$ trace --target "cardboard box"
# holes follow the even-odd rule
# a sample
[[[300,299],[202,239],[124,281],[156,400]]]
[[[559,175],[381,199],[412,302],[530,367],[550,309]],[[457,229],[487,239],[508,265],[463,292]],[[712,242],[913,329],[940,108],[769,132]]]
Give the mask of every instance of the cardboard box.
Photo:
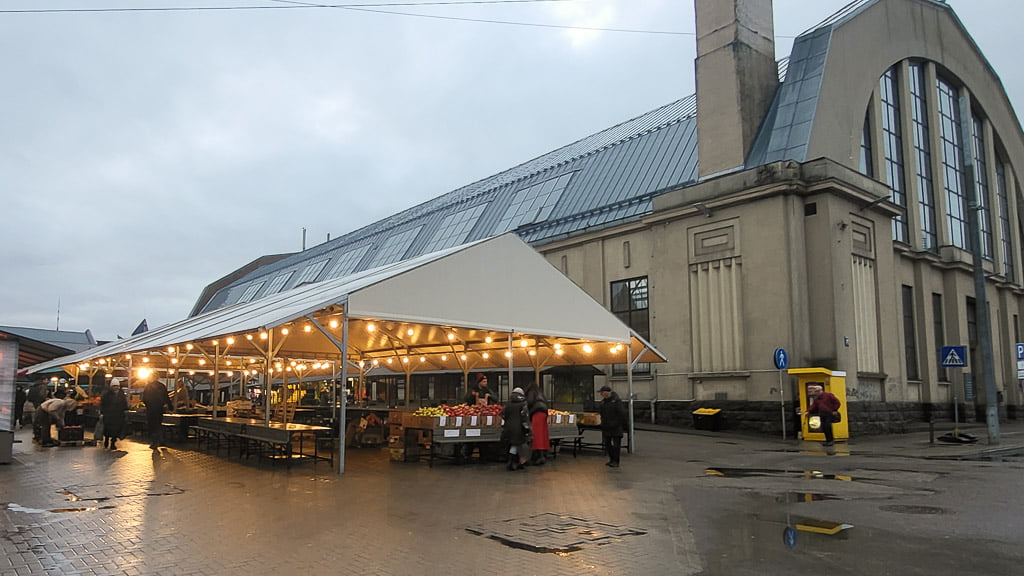
[[[581,423],[585,425],[590,425],[597,426],[601,424],[601,419],[600,414],[596,413],[584,413],[582,418]]]

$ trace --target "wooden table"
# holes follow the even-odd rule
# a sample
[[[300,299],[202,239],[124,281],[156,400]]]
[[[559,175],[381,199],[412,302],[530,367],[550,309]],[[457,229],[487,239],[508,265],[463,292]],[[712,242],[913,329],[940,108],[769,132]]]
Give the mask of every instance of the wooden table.
[[[261,457],[269,457],[274,461],[283,460],[289,465],[295,459],[327,460],[333,465],[334,447],[328,448],[328,456],[320,456],[319,439],[325,437],[331,437],[332,428],[296,423],[264,422],[263,420],[232,417],[215,418],[209,417],[200,417],[192,428],[196,432],[197,446],[205,439],[209,442],[218,441],[218,448],[221,440],[227,441],[229,454],[232,443],[238,443],[240,456],[254,453]],[[310,454],[304,448],[304,438],[313,436],[313,450]],[[298,439],[297,451],[295,444]]]

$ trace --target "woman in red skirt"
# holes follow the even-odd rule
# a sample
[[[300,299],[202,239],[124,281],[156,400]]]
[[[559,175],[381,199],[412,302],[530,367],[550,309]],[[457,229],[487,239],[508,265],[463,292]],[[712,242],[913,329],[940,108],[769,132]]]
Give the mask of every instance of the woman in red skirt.
[[[532,452],[531,465],[543,465],[546,461],[550,444],[548,424],[548,407],[542,391],[535,381],[528,386],[526,391],[527,407],[531,420],[532,439],[531,444]]]

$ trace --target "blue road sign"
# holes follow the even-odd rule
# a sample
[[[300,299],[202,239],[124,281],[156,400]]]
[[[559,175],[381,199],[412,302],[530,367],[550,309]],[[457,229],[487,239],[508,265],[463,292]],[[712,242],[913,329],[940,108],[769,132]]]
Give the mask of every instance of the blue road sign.
[[[1016,343],[1016,355],[1018,361],[1024,360],[1024,343]]]
[[[774,352],[773,358],[774,360],[774,364],[778,370],[782,370],[786,369],[788,365],[788,356],[786,350],[783,348],[777,348]]]
[[[967,367],[967,353],[966,346],[943,346],[940,353],[941,365],[945,367]]]
[[[784,543],[787,548],[793,549],[797,544],[797,531],[792,527],[787,526],[784,530]]]

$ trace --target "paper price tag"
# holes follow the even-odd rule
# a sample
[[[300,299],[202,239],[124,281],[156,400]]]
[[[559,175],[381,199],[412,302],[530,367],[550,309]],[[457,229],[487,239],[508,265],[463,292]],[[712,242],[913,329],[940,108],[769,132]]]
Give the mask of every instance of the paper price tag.
[[[461,427],[463,424],[463,417],[459,416],[458,416],[456,417],[455,418],[455,424],[453,424],[457,427]]]
[[[458,429],[447,429],[445,430],[444,431],[444,437],[448,438],[451,437],[458,437],[459,435],[460,430]]]
[[[562,422],[562,416],[561,414],[557,414],[556,417],[555,422],[556,420],[556,424],[561,424]]]
[[[470,416],[470,420],[469,425],[472,426],[476,426],[478,421],[478,416]]]
[[[442,427],[446,426],[446,422],[447,418],[446,416],[440,416],[439,419],[439,426]]]
[[[480,437],[481,435],[481,430],[479,429],[467,429],[466,432],[466,436],[469,437]]]
[[[570,414],[568,417],[568,423],[570,424],[574,424],[575,422],[575,415]]]

